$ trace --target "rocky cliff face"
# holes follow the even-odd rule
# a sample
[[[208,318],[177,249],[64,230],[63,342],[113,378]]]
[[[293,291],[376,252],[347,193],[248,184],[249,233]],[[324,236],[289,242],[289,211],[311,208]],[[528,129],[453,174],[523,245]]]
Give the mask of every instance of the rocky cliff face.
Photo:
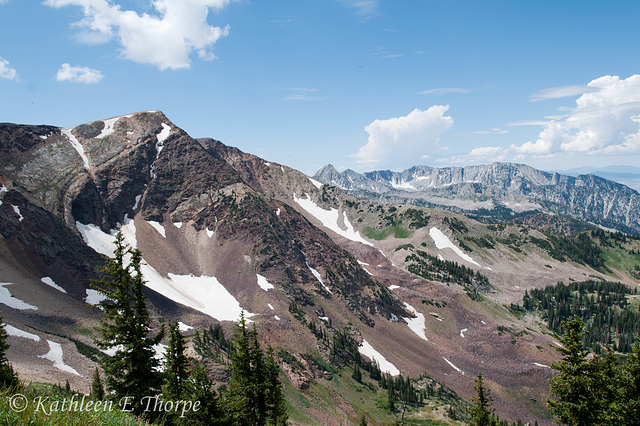
[[[628,187],[593,175],[581,175],[574,177],[540,171],[526,165],[506,163],[494,163],[489,165],[464,167],[436,168],[416,166],[402,172],[376,171],[359,174],[350,170],[339,173],[329,164],[316,173],[315,178],[325,183],[334,185],[355,195],[375,199],[379,198],[391,202],[408,202],[413,204],[445,208],[461,212],[466,212],[494,219],[505,219],[512,215],[527,212],[540,211],[571,216],[586,221],[625,232],[635,233],[640,232],[640,194]]]

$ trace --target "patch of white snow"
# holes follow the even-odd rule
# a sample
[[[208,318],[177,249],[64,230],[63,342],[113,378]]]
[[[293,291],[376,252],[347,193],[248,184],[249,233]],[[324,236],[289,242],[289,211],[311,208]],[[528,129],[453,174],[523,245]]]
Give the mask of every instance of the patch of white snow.
[[[481,266],[476,262],[470,257],[466,254],[459,248],[450,241],[448,237],[437,228],[436,227],[432,227],[429,232],[429,234],[433,240],[436,245],[438,249],[450,248],[460,257],[464,260],[477,266]]]
[[[90,170],[90,163],[88,158],[85,153],[84,148],[72,132],[72,128],[66,128],[61,130],[61,133],[67,137],[73,147],[80,156],[82,160],[84,168],[87,170]]]
[[[183,222],[173,222],[173,224],[176,228],[180,229],[183,225]]]
[[[162,224],[156,221],[148,221],[149,224],[156,229],[159,234],[163,236],[162,237],[166,238],[166,231]]]
[[[341,229],[338,224],[339,220],[339,210],[332,208],[329,210],[325,210],[316,205],[306,193],[306,199],[297,198],[294,193],[293,200],[306,211],[316,218],[327,228],[328,228],[337,234],[353,241],[359,242],[366,245],[373,246],[373,244],[363,238],[359,233],[355,231],[348,219],[345,212],[343,212],[343,217],[346,230]]]
[[[2,185],[0,186],[0,199],[2,196],[2,194],[9,191],[8,190],[6,187],[7,186]],[[1,198],[0,200],[0,205],[2,205],[2,203]]]
[[[157,142],[155,146],[157,153],[157,154],[156,158],[160,158],[159,157],[164,145],[164,143],[169,136],[171,132],[171,127],[164,123],[161,124],[163,128],[160,133],[157,134]]]
[[[463,375],[465,375],[465,373],[448,360],[443,356],[442,358],[455,370],[462,374]]]
[[[11,294],[9,290],[4,286],[13,285],[13,283],[0,283],[0,303],[1,303],[11,308],[19,310],[27,310],[31,309],[34,310],[38,310],[38,307],[27,303],[22,300],[17,298]]]
[[[178,327],[179,331],[184,332],[189,331],[187,330],[193,329],[193,327],[182,322],[178,322]]]
[[[142,194],[141,194],[135,197],[135,203],[133,207],[133,210],[137,210],[142,197]]]
[[[24,218],[20,211],[19,207],[15,205],[12,205],[12,207],[14,211],[18,217],[19,222],[22,222]]]
[[[76,370],[69,366],[64,363],[63,358],[63,351],[62,347],[60,343],[54,342],[47,340],[49,345],[50,351],[46,354],[38,357],[49,360],[53,362],[53,366],[58,369],[65,372],[81,376]]]
[[[391,285],[388,288],[391,290],[393,290],[401,287],[398,285]]]
[[[325,285],[323,281],[320,273],[315,269],[311,267],[306,259],[305,260],[306,264],[312,273],[325,289],[326,290],[330,293],[332,293],[332,291]]]
[[[211,238],[213,236],[214,232],[215,231],[212,231],[207,228],[206,227],[206,232],[208,237]]]
[[[11,336],[24,338],[36,341],[36,342],[40,341],[40,336],[30,333],[26,332],[8,324],[5,324],[5,329],[8,335]]]
[[[52,278],[48,277],[44,277],[40,280],[44,283],[50,286],[63,293],[67,293],[65,289],[60,286],[53,281]]]
[[[97,305],[103,301],[108,299],[108,298],[96,290],[92,289],[85,289],[86,293],[85,302],[90,305]]]
[[[464,338],[465,337],[463,333],[467,331],[469,329],[465,328],[461,330],[460,331],[460,336]]]
[[[279,316],[275,315],[277,316],[274,316],[275,319],[279,321],[281,320]]]
[[[266,291],[275,287],[270,283],[268,281],[265,277],[258,274],[257,275],[257,282],[260,287],[261,288]]]
[[[428,341],[428,339],[425,335],[426,327],[425,322],[425,318],[423,314],[418,312],[414,307],[405,302],[404,306],[416,316],[416,318],[412,318],[404,317],[404,320],[407,321],[408,327],[417,335],[424,340]]]
[[[277,216],[280,216],[281,210],[282,209],[278,208],[275,213],[276,213]]]
[[[534,365],[535,365],[539,367],[548,368],[552,368],[548,366],[549,365],[542,364],[535,362],[534,361]]]
[[[359,353],[366,356],[373,361],[373,360],[377,361],[381,371],[393,375],[391,376],[396,376],[400,374],[400,371],[390,362],[385,359],[384,356],[377,351],[365,340],[363,340],[362,345],[358,347]]]
[[[272,310],[274,310],[274,307],[269,303],[268,302],[268,307]]]
[[[323,184],[315,179],[308,177],[308,178],[315,187],[316,185],[316,188],[321,189],[321,188],[323,185]]]

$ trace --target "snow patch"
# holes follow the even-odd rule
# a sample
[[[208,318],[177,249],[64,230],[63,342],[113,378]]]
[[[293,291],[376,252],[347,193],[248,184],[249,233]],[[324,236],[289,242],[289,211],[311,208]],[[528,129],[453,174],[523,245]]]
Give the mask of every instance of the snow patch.
[[[69,366],[64,363],[63,358],[63,351],[62,347],[60,343],[54,342],[47,340],[50,349],[48,353],[38,357],[52,361],[54,367],[62,371],[81,376],[76,370]]]
[[[448,237],[437,228],[436,227],[432,227],[429,232],[429,234],[433,240],[436,245],[438,249],[450,248],[460,257],[464,260],[477,266],[481,266],[476,262],[470,257],[466,254],[459,248],[450,241]]]
[[[264,165],[268,167],[272,166],[271,165],[271,163],[269,162],[264,162]]]
[[[148,221],[147,223],[149,224],[156,229],[158,233],[160,233],[165,239],[166,237],[166,231],[162,224],[156,221]]]
[[[5,329],[8,335],[11,336],[24,338],[36,341],[36,342],[40,341],[40,336],[30,333],[26,332],[8,324],[5,324]]]
[[[539,364],[541,363],[534,362],[533,364],[539,367],[547,368],[551,368],[550,366],[543,364]]]
[[[66,136],[69,140],[74,149],[75,149],[82,159],[83,165],[86,170],[90,170],[90,165],[89,160],[85,153],[84,148],[72,132],[72,128],[66,128],[61,130],[61,133]]]
[[[275,213],[276,213],[277,216],[280,216],[281,210],[282,209],[278,208]]]
[[[141,201],[142,195],[141,193],[140,195],[136,196],[135,199],[135,203],[133,207],[133,211],[134,210],[138,209],[140,201]]]
[[[108,300],[108,298],[96,290],[92,289],[86,289],[86,293],[85,302],[90,305],[97,305],[105,300]]]
[[[400,374],[400,371],[390,362],[385,359],[384,356],[377,351],[364,339],[362,343],[358,348],[359,353],[366,356],[372,360],[374,360],[378,362],[381,371],[393,375],[391,376],[396,376]]]
[[[183,222],[173,222],[173,224],[176,228],[180,229],[183,225]]]
[[[17,298],[11,294],[9,290],[4,286],[13,285],[13,283],[0,283],[0,303],[1,303],[11,308],[19,310],[27,310],[31,309],[34,310],[38,310],[38,307],[27,303],[22,300]]]
[[[391,290],[393,290],[401,287],[398,285],[391,285],[388,288]]]
[[[332,208],[329,210],[325,210],[321,208],[312,201],[308,194],[305,194],[306,198],[305,199],[297,198],[294,193],[293,200],[305,210],[316,218],[325,226],[337,234],[342,236],[350,240],[374,247],[373,244],[366,240],[357,232],[356,232],[346,216],[346,212],[343,211],[343,218],[346,230],[341,229],[338,224],[339,220],[339,210]]]
[[[270,283],[268,281],[265,277],[258,274],[257,275],[257,282],[260,287],[261,288],[266,291],[275,287]]]
[[[279,316],[275,315],[277,316],[274,316],[275,319],[279,321],[281,320]]]
[[[188,331],[192,329],[193,329],[193,327],[182,322],[178,322],[178,327],[179,331],[184,332]]]
[[[305,258],[305,263],[312,273],[325,289],[326,290],[330,293],[332,293],[332,291],[325,285],[319,272],[315,269],[311,267],[306,259]]]
[[[268,307],[272,310],[274,310],[274,307],[269,303],[268,302]]]
[[[463,333],[469,330],[467,328],[463,328],[465,329],[460,330],[460,336],[464,338],[465,337]]]
[[[22,222],[24,218],[20,211],[19,207],[15,205],[12,205],[12,207],[14,211],[18,217],[19,222]]]
[[[404,306],[416,316],[416,318],[410,318],[406,317],[402,318],[407,322],[409,328],[417,335],[424,340],[428,341],[428,339],[425,335],[426,327],[424,314],[420,313],[412,306],[405,302]]]
[[[308,177],[308,178],[315,187],[316,185],[316,188],[321,189],[323,185],[323,184],[315,179]]]
[[[2,194],[9,191],[8,190],[6,187],[7,186],[2,185],[0,186],[0,199],[2,196]],[[0,200],[0,205],[2,205],[2,203],[1,198]]]
[[[164,146],[164,143],[169,136],[171,132],[171,127],[164,123],[161,124],[163,128],[160,133],[157,134],[157,142],[155,146],[157,153],[156,158],[159,158],[161,152]]]
[[[442,358],[455,370],[462,374],[463,375],[465,375],[465,373],[448,360],[443,356]]]
[[[367,263],[362,262],[358,260],[357,262],[361,265],[364,266],[369,266],[369,264]]]
[[[63,293],[67,293],[65,289],[58,285],[49,277],[44,277],[40,280],[44,283],[50,286]]]
[[[211,238],[213,236],[214,232],[215,231],[212,231],[207,228],[206,227],[206,232],[208,237]]]

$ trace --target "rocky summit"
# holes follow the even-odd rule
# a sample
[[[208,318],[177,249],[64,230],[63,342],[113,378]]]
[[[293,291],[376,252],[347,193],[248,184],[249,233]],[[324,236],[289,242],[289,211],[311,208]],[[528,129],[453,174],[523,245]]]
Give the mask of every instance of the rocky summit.
[[[535,211],[568,216],[623,232],[640,233],[640,193],[626,186],[588,173],[575,177],[541,171],[526,165],[509,163],[494,163],[489,165],[438,168],[416,166],[401,172],[381,171],[357,173],[349,169],[339,173],[330,163],[316,172],[315,178],[322,182],[334,185],[356,196],[371,199],[441,208],[465,213],[484,220],[507,220],[515,216],[529,215]]]
[[[193,356],[202,356],[200,333],[218,324],[230,338],[242,313],[255,325],[262,344],[273,346],[286,384],[291,418],[300,424],[355,422],[364,414],[371,422],[393,420],[377,401],[380,382],[351,379],[355,359],[371,360],[390,377],[412,377],[421,395],[433,397],[415,417],[453,421],[455,409],[474,394],[474,378],[479,371],[492,386],[495,410],[504,418],[551,424],[551,417],[544,407],[552,363],[559,359],[544,318],[521,314],[524,292],[555,285],[558,281],[615,280],[637,287],[640,243],[617,236],[616,245],[606,243],[608,234],[583,221],[573,227],[580,235],[557,235],[537,225],[561,214],[621,230],[639,231],[639,193],[595,176],[567,177],[509,163],[460,169],[413,168],[404,172],[339,173],[329,165],[312,178],[291,168],[243,152],[213,139],[194,139],[158,111],[147,111],[101,120],[68,128],[0,123],[0,307],[9,335],[8,357],[24,381],[69,382],[73,388],[87,392],[97,360],[108,355],[97,349],[94,339],[103,312],[96,305],[101,295],[90,287],[105,256],[113,256],[114,236],[120,230],[127,244],[141,249],[147,299],[156,325],[179,320]],[[538,210],[537,219],[486,224],[498,208],[507,217]],[[224,361],[209,359],[209,368],[218,385],[228,381],[229,373]]]

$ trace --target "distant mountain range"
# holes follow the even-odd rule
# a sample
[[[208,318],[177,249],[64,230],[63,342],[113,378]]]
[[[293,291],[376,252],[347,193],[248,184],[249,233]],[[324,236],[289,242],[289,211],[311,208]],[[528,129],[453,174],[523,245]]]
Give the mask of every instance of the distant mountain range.
[[[640,168],[631,166],[610,166],[602,168],[585,167],[560,171],[557,172],[563,174],[573,176],[577,176],[581,174],[593,174],[625,185],[635,190],[640,192]]]
[[[409,203],[422,206],[443,208],[472,215],[476,218],[490,220],[502,220],[534,212],[543,212],[568,216],[609,228],[630,233],[640,233],[640,193],[626,186],[593,174],[580,174],[574,176],[545,172],[523,164],[503,163],[494,163],[489,165],[439,168],[416,166],[402,172],[378,171],[359,173],[349,170],[339,172],[330,164],[320,169],[315,176],[319,181],[336,186],[356,196],[388,202]]]

